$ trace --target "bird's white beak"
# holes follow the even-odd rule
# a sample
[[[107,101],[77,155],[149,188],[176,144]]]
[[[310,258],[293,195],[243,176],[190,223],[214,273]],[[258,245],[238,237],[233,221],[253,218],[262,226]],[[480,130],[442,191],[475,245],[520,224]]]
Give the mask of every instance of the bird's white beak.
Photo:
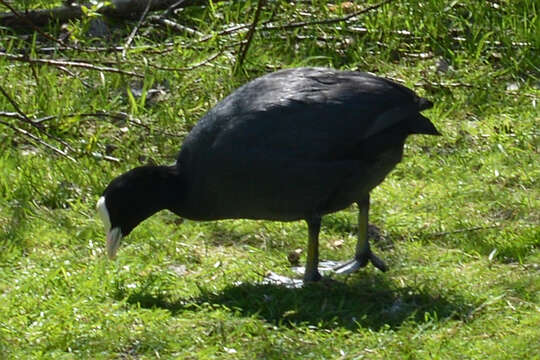
[[[110,259],[114,259],[121,242],[122,236],[121,230],[118,226],[111,229],[111,223],[109,213],[106,204],[105,196],[104,198],[103,196],[98,200],[96,208],[100,217],[103,222],[105,230],[107,233],[107,239],[106,244],[108,256]]]
[[[116,227],[107,232],[107,244],[106,242],[108,258],[113,259],[117,256],[116,255],[117,251],[120,245],[122,237],[122,234],[120,228]]]

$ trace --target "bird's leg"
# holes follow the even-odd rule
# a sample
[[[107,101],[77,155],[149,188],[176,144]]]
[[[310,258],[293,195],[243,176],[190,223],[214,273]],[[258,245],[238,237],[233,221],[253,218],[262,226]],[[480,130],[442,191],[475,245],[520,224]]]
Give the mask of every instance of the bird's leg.
[[[370,200],[369,195],[357,203],[359,208],[358,217],[358,240],[357,240],[355,257],[353,260],[335,267],[334,271],[339,274],[349,274],[354,272],[360,268],[365,267],[369,261],[377,268],[384,272],[388,270],[388,268],[384,261],[374,255],[370,248],[368,236],[368,221]]]
[[[318,270],[319,254],[319,235],[321,222],[321,218],[317,215],[306,220],[308,227],[308,231],[309,235],[308,240],[307,257],[304,276],[304,282],[313,282],[318,281],[322,278]]]
[[[357,203],[359,208],[358,217],[358,239],[356,247],[355,260],[359,262],[360,266],[363,267],[367,265],[369,260],[375,267],[384,272],[388,270],[387,265],[371,251],[368,236],[368,222],[370,201],[369,194],[367,197]]]

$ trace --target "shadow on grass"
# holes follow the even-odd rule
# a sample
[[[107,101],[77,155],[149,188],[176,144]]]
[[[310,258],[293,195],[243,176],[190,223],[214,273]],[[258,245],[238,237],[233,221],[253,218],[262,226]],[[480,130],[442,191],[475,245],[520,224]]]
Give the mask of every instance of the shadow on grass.
[[[340,327],[353,330],[360,327],[376,330],[383,328],[397,328],[405,322],[425,323],[442,321],[452,318],[466,318],[474,306],[465,302],[459,295],[451,294],[444,296],[436,295],[432,289],[398,288],[386,281],[383,275],[365,274],[363,278],[348,284],[328,279],[320,283],[312,284],[296,289],[282,286],[256,283],[245,283],[238,285],[231,285],[216,293],[207,292],[201,288],[203,294],[197,298],[171,300],[164,296],[141,291],[129,294],[117,294],[131,304],[136,304],[144,308],[161,308],[169,310],[175,317],[185,311],[200,311],[205,308],[209,309],[226,307],[239,316],[255,316],[275,325],[298,326],[313,326],[330,329]]]

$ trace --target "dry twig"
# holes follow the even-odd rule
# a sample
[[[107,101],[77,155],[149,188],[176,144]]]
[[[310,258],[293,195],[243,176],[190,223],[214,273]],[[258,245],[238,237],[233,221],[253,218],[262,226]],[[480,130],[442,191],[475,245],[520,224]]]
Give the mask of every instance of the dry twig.
[[[65,152],[50,144],[40,139],[40,138],[25,130],[17,127],[12,124],[0,120],[0,124],[4,125],[25,136],[59,154],[65,157],[74,162],[76,162],[76,160]]]
[[[202,61],[187,67],[180,68],[176,68],[164,67],[149,63],[149,66],[156,69],[167,71],[177,71],[181,72],[186,71],[190,71],[202,66],[207,65],[212,61],[224,53],[224,51],[220,51],[220,52],[214,54]]]
[[[444,232],[439,232],[435,233],[427,234],[424,236],[431,237],[440,237],[453,234],[468,232],[480,231],[492,229],[496,228],[500,228],[504,225],[492,225],[488,226],[481,226],[469,228],[460,229]]]
[[[0,52],[0,56],[2,56],[10,60],[31,63],[47,65],[59,67],[59,66],[70,67],[76,67],[99,71],[115,73],[132,76],[140,78],[144,78],[144,76],[140,74],[130,71],[123,70],[111,67],[99,66],[94,65],[84,62],[67,61],[50,59],[32,58],[26,56],[20,55],[14,55],[4,52]]]
[[[11,27],[20,27],[27,23],[27,20],[31,21],[35,26],[45,26],[51,22],[58,22],[65,23],[71,20],[79,19],[84,16],[81,5],[75,4],[71,6],[62,6],[50,9],[30,10],[23,15],[28,19],[21,19],[12,13],[0,13],[0,26]],[[142,13],[146,5],[146,0],[110,0],[108,4],[97,10],[97,12],[106,16],[123,19],[131,18],[132,19]],[[164,0],[153,0],[152,5],[149,11],[153,11],[166,10],[172,7],[176,8],[208,4],[208,0],[188,0],[184,1]],[[216,2],[223,0],[212,0]]]
[[[65,67],[63,66],[58,66],[57,68],[72,77],[80,81],[82,85],[86,87],[87,88],[91,88],[92,86],[78,76],[74,73]]]
[[[167,8],[160,17],[161,18],[167,18],[171,16],[177,8],[181,7],[181,5],[187,0],[180,0],[178,1]]]
[[[245,39],[246,43],[241,45],[240,54],[234,67],[234,72],[236,72],[241,68],[246,55],[249,49],[251,42],[253,36],[260,17],[260,13],[265,3],[265,0],[258,0],[258,2],[253,21],[249,29]]]
[[[16,17],[20,19],[24,22],[28,24],[32,29],[41,35],[50,40],[68,48],[73,48],[68,45],[65,44],[61,41],[44,32],[37,26],[26,16],[22,15],[4,0],[0,0],[0,3],[7,7]]]
[[[191,28],[184,25],[179,24],[169,19],[170,16],[173,15],[174,11],[182,6],[186,0],[179,0],[164,11],[161,15],[157,16],[155,15],[148,17],[148,20],[154,23],[157,23],[174,29],[180,32],[184,31],[190,34],[199,36],[203,36],[204,34],[196,30]]]
[[[0,92],[10,103],[14,108],[19,115],[18,119],[25,123],[30,125],[35,128],[41,133],[50,138],[60,143],[66,147],[70,152],[75,150],[66,142],[60,139],[44,130],[43,126],[38,123],[36,123],[29,118],[27,116],[19,107],[18,105],[4,89],[1,85],[0,87]],[[12,126],[12,128],[16,129],[18,132],[23,133],[21,128],[16,128]],[[53,148],[52,145],[49,145],[50,148]]]
[[[142,24],[146,16],[147,15],[152,3],[152,0],[148,0],[147,4],[139,20],[128,37],[128,38],[123,48],[121,55],[122,59],[125,59],[126,53],[130,46],[135,36],[135,35]]]
[[[91,117],[110,118],[118,120],[126,121],[134,125],[145,129],[150,132],[154,132],[162,134],[162,135],[178,137],[185,135],[186,134],[176,134],[161,130],[152,129],[151,127],[143,123],[140,120],[134,119],[128,114],[123,112],[116,112],[110,113],[102,111],[96,111],[98,112],[86,113],[70,113],[61,115],[64,117]],[[34,120],[34,122],[38,124],[58,118],[58,115],[50,115]],[[12,113],[4,113],[0,112],[0,116],[7,115],[7,117],[13,117]]]
[[[386,0],[379,3],[355,12],[343,17],[305,22],[292,23],[281,25],[273,25],[271,24],[273,16],[268,20],[262,23],[260,27],[255,28],[256,31],[265,30],[275,31],[276,30],[286,30],[316,25],[329,24],[348,21],[349,20],[364,13],[374,10],[395,0]],[[242,24],[236,25],[213,34],[206,35],[198,39],[197,43],[205,42],[219,36],[230,35],[243,30],[248,29],[252,26],[253,22],[249,24]]]
[[[196,30],[191,28],[184,25],[179,24],[169,19],[163,18],[160,16],[151,16],[147,18],[149,21],[163,25],[167,27],[173,28],[175,30],[179,32],[186,32],[190,34],[199,36],[203,36],[204,34]]]
[[[294,23],[287,24],[281,25],[265,25],[260,28],[262,30],[281,30],[292,29],[309,26],[316,25],[324,25],[336,23],[341,22],[345,22],[353,18],[365,13],[379,8],[395,0],[384,0],[384,1],[357,11],[342,17],[339,17],[321,20],[310,21]]]

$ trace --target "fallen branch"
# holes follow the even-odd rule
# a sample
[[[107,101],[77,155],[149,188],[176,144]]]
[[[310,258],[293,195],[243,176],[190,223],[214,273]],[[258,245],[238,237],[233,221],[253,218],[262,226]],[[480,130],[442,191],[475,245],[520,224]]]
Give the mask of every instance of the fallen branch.
[[[46,26],[52,22],[57,22],[64,23],[72,20],[81,19],[84,15],[81,5],[75,4],[69,6],[63,6],[51,9],[26,11],[24,13],[25,20],[23,20],[12,12],[6,13],[0,13],[0,26],[15,28],[25,28],[30,21],[34,26],[41,27]],[[98,13],[110,17],[124,19],[137,19],[143,12],[149,0],[110,0],[110,5],[104,6],[97,10]],[[171,7],[180,8],[207,4],[209,0],[188,0],[180,2],[177,0],[154,0],[149,10],[150,12],[170,9]],[[215,2],[223,0],[212,0]]]

